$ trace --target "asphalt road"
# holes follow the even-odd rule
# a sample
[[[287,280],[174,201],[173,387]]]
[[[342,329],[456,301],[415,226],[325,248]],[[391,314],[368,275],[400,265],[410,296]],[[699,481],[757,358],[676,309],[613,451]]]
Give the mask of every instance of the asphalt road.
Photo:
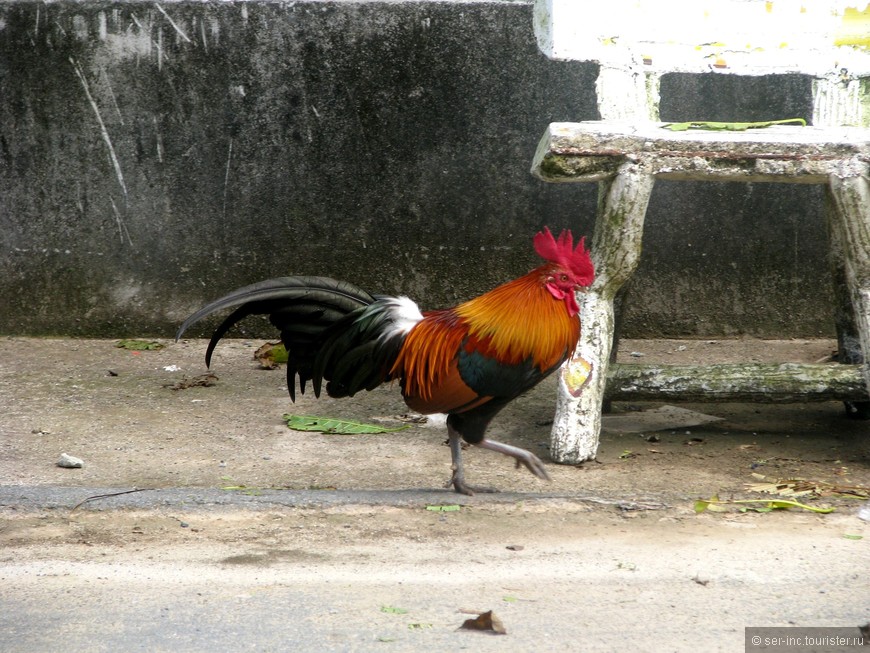
[[[852,511],[823,517],[809,514],[694,515],[654,501],[645,505],[600,497],[520,495],[465,498],[442,492],[234,492],[193,489],[156,490],[95,499],[72,509],[86,497],[106,493],[106,488],[0,487],[3,551],[0,558],[0,649],[6,653],[156,651],[734,651],[743,650],[744,626],[858,626],[870,620],[870,588],[867,577],[870,527]],[[492,609],[508,629],[505,635],[459,629],[465,619]],[[459,510],[438,513],[426,507],[455,504]]]

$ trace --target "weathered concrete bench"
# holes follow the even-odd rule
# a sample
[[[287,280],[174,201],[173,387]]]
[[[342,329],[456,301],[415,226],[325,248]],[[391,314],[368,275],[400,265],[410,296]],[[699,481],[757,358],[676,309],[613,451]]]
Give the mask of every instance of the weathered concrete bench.
[[[599,182],[599,208],[591,246],[598,276],[592,288],[581,297],[582,336],[574,356],[592,363],[592,372],[582,393],[572,387],[572,361],[562,373],[550,452],[556,462],[576,463],[596,456],[604,398],[621,399],[776,402],[841,400],[867,406],[870,369],[862,353],[870,351],[870,138],[870,103],[867,90],[870,79],[870,55],[865,49],[850,47],[849,43],[870,44],[870,15],[826,2],[811,3],[811,11],[797,3],[744,0],[687,0],[668,5],[667,13],[654,0],[612,0],[599,6],[570,0],[536,0],[535,26],[542,51],[554,58],[598,61],[601,67],[597,86],[601,122],[552,123],[542,138],[531,171],[546,182]],[[621,365],[611,364],[614,342],[614,298],[638,266],[644,218],[654,183],[656,179],[825,184],[829,246],[838,310],[836,323],[843,365],[759,364],[700,366]],[[659,75],[676,71],[748,74],[801,73],[815,76],[813,127],[771,126],[759,129],[669,131],[658,119]]]

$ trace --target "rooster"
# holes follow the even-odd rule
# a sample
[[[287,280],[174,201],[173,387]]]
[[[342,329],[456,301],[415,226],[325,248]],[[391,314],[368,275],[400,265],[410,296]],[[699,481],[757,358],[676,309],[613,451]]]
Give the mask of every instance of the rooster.
[[[461,455],[462,441],[509,456],[540,479],[550,480],[542,461],[531,452],[484,437],[490,421],[508,402],[529,390],[562,365],[578,343],[580,324],[575,292],[591,285],[595,270],[582,238],[575,248],[571,231],[563,230],[557,240],[546,227],[533,238],[534,250],[546,262],[527,274],[453,308],[422,312],[409,297],[375,296],[347,282],[314,276],[280,277],[240,288],[196,311],[178,329],[176,340],[192,325],[218,310],[237,307],[215,330],[206,349],[205,363],[209,366],[215,346],[232,326],[249,315],[265,314],[280,333],[288,354],[287,384],[291,400],[295,401],[297,378],[301,394],[310,380],[315,396],[319,397],[324,379],[329,397],[346,397],[397,380],[408,408],[424,414],[446,413],[453,474],[449,483],[457,493],[471,495],[476,491],[493,491],[466,485]]]

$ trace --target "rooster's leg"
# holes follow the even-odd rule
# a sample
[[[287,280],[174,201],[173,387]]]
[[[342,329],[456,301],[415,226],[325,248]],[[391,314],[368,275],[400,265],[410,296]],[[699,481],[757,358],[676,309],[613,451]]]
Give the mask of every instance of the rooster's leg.
[[[551,480],[546,470],[542,461],[534,454],[524,449],[484,438],[478,445],[483,448],[495,451],[516,459],[517,467],[521,464],[537,477],[547,481]]]
[[[486,493],[493,493],[498,491],[494,488],[469,486],[465,483],[462,459],[462,436],[448,424],[448,433],[452,459],[452,476],[450,481],[446,487],[452,485],[457,493],[473,496],[475,492]]]

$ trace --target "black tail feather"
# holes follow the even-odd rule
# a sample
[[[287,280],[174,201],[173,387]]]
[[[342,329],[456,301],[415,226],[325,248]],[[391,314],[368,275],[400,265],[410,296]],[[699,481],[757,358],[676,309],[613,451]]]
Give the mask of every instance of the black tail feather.
[[[370,390],[387,380],[389,370],[401,347],[402,337],[382,337],[392,323],[387,304],[376,301],[372,295],[348,283],[323,277],[281,277],[243,287],[207,305],[189,317],[178,330],[176,340],[195,323],[220,310],[237,307],[213,332],[206,353],[206,362],[210,367],[212,355],[217,344],[236,323],[251,315],[265,314],[279,331],[288,353],[287,384],[291,399],[295,401],[297,377],[300,391],[304,393],[307,381],[311,381],[316,397],[320,394],[323,378],[329,381],[328,391],[331,396],[349,396],[362,389]]]
[[[220,310],[252,302],[258,304],[246,312],[238,314],[236,322],[246,316],[253,314],[269,314],[274,323],[284,321],[279,318],[285,312],[284,307],[289,303],[297,303],[306,307],[309,312],[316,312],[318,307],[323,309],[323,316],[331,309],[338,312],[338,318],[356,309],[370,304],[375,300],[370,294],[348,283],[325,277],[299,276],[275,278],[240,288],[198,310],[184,321],[176,334],[177,341],[187,329],[204,318]],[[304,311],[294,311],[291,311],[293,321]],[[228,325],[224,332],[232,326],[233,322]],[[280,329],[284,328],[279,324],[275,324]]]

